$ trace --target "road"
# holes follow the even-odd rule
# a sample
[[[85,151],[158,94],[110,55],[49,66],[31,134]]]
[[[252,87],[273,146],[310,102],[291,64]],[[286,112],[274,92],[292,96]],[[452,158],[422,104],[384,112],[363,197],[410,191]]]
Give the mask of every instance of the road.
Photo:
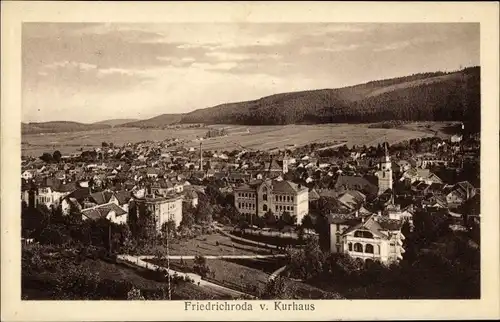
[[[185,273],[176,271],[151,263],[141,260],[146,256],[119,255],[118,254],[117,259],[134,265],[140,267],[155,271],[158,270],[162,270],[169,273],[170,275],[187,276],[192,279],[194,284],[206,289],[212,291],[216,294],[221,295],[228,295],[232,297],[240,297],[245,296],[254,298],[254,296],[231,289],[220,285],[203,280],[201,276],[193,273]]]
[[[204,255],[203,257],[207,259],[261,259],[286,257],[288,255],[282,254],[277,254],[273,255]],[[171,255],[167,258],[173,260],[178,260],[182,259],[187,260],[193,260],[197,256],[191,255],[183,255],[185,256],[177,255]],[[143,259],[151,259],[157,257],[153,255],[145,255],[143,256],[138,256],[138,258]],[[167,257],[165,254],[164,258],[166,259]]]

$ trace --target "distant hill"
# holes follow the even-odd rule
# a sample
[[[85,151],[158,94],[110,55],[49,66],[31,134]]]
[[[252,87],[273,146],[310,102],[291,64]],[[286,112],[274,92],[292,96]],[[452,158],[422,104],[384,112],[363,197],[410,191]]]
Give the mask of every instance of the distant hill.
[[[190,112],[185,114],[163,114],[150,119],[120,123],[126,120],[112,120],[91,124],[84,124],[73,122],[55,122],[23,124],[23,133],[79,131],[114,126],[148,128],[161,128],[180,123],[263,125],[338,123],[373,123],[391,120],[414,121],[461,121],[467,124],[467,128],[474,131],[480,130],[480,67],[470,67],[459,71],[446,73],[442,72],[416,74],[404,77],[375,81],[353,86],[335,89],[324,89],[277,94],[250,101],[223,104]]]
[[[127,123],[138,121],[138,119],[109,119],[111,120],[106,120],[98,122],[92,123],[95,124],[109,125],[113,127],[121,125]]]
[[[120,125],[123,127],[128,127],[151,128],[159,128],[178,123],[182,120],[183,114],[163,114],[149,119],[130,122]]]
[[[251,101],[224,104],[209,108],[201,109],[185,114],[182,118],[182,123],[211,123],[257,125],[267,125],[305,123],[353,123],[378,122],[386,120],[429,121],[469,121],[479,127],[480,121],[480,67],[471,67],[457,72],[445,73],[441,72],[418,74],[405,77],[369,82],[365,84],[336,89],[326,89],[278,94]]]
[[[49,133],[72,132],[85,131],[102,129],[111,128],[111,126],[106,124],[87,124],[75,122],[63,121],[54,121],[50,122],[30,123],[21,123],[21,130],[22,134],[30,134]]]

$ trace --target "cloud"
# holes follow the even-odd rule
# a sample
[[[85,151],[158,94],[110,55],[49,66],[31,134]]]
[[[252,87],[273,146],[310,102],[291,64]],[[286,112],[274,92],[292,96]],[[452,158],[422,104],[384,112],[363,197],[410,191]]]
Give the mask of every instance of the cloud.
[[[98,120],[117,116],[134,117],[172,112],[184,112],[221,103],[255,98],[280,92],[320,88],[334,88],[371,80],[418,72],[424,69],[449,69],[479,61],[479,24],[410,24],[248,23],[205,23],[140,24],[24,23],[23,27],[22,48],[23,116],[48,120],[54,117],[72,119],[83,117],[80,112],[85,111],[85,118]],[[399,51],[407,48],[404,59],[398,59]]]

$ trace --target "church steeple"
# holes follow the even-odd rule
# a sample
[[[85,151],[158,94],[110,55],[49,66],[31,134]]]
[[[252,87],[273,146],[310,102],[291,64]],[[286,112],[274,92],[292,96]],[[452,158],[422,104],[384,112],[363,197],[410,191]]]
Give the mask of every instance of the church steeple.
[[[392,166],[388,149],[388,144],[384,142],[384,155],[380,163],[380,169],[377,173],[379,190],[379,195],[390,189],[392,190],[393,185],[392,172]]]

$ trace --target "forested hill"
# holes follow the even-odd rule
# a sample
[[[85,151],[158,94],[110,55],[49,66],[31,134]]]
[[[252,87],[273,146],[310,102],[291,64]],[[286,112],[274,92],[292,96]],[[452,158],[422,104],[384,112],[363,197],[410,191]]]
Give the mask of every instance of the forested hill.
[[[175,124],[180,122],[184,114],[164,114],[148,119],[144,120],[140,120],[126,123],[121,125],[123,127],[130,127],[151,128],[159,128],[164,127],[168,125]]]
[[[181,123],[213,123],[259,125],[291,124],[296,123],[344,123],[377,122],[387,120],[431,121],[470,121],[478,126],[480,122],[480,67],[470,67],[457,72],[446,73],[442,72],[419,74],[399,78],[376,81],[354,86],[336,89],[326,89],[278,94],[252,101],[224,104],[187,113],[182,118]]]
[[[72,132],[94,130],[102,129],[111,128],[111,125],[103,124],[87,124],[75,122],[63,121],[53,121],[51,122],[29,123],[21,123],[21,128],[22,134],[28,134],[51,133]]]

